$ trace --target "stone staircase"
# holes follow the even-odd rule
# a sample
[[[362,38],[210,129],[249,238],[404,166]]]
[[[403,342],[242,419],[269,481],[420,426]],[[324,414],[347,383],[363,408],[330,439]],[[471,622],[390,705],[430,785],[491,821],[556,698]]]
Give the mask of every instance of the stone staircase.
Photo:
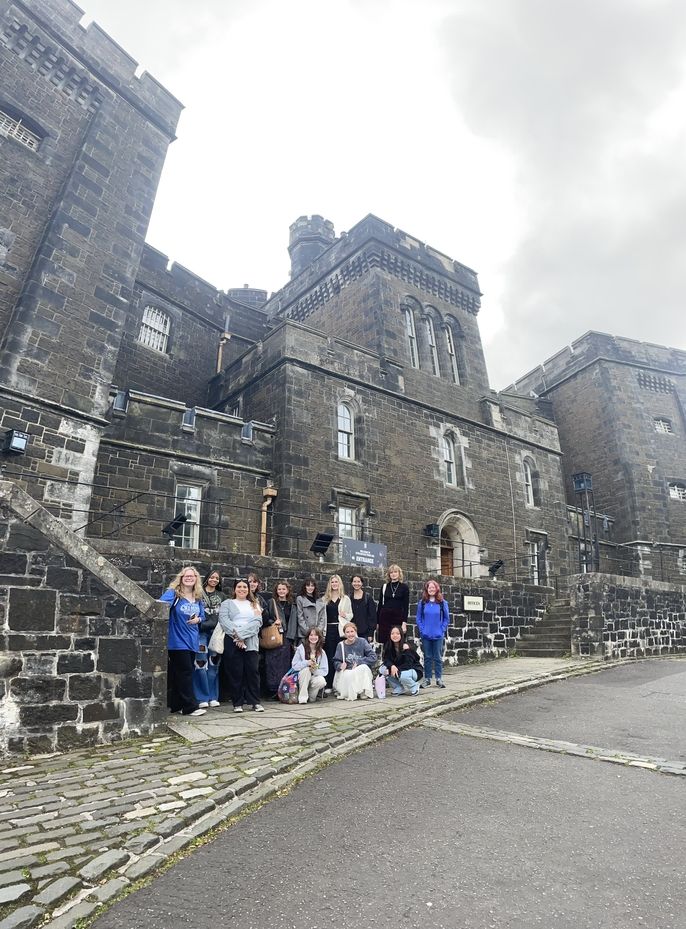
[[[538,657],[543,658],[562,657],[571,653],[571,610],[569,598],[558,598],[550,604],[543,619],[535,626],[531,632],[524,634],[517,640],[517,654],[526,657]]]

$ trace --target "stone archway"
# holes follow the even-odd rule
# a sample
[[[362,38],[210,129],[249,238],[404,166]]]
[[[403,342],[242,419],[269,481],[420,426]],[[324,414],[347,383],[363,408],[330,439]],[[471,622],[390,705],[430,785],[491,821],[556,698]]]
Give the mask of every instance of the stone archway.
[[[442,575],[462,577],[482,577],[482,569],[480,555],[480,543],[478,534],[472,522],[462,514],[453,511],[443,514],[439,522],[440,528],[440,570]]]

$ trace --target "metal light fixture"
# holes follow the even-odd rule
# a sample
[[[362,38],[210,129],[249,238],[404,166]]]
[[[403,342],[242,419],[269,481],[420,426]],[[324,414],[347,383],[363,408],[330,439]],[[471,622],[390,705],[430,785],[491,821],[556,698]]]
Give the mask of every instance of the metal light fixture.
[[[2,450],[9,453],[22,455],[26,453],[29,438],[29,434],[15,429],[10,429],[5,434]]]

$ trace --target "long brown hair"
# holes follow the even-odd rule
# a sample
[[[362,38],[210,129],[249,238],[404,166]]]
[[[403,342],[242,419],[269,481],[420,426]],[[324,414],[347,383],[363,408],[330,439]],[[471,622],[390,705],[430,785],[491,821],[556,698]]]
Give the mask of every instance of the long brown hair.
[[[435,578],[429,577],[425,583],[422,594],[422,601],[425,603],[429,601],[428,587],[429,583],[433,583],[437,589],[435,595],[435,602],[442,603],[444,599],[440,585]]]
[[[305,652],[305,656],[307,659],[308,652],[311,652],[311,644],[308,639],[313,632],[317,634],[317,643],[315,649],[315,654],[317,659],[321,656],[323,648],[324,636],[320,629],[316,627],[311,627],[304,637],[303,642]]]
[[[273,590],[273,599],[278,602],[279,598],[277,591],[279,586],[285,586],[287,590],[286,602],[293,603],[293,591],[290,582],[284,579],[280,579],[275,583]]]

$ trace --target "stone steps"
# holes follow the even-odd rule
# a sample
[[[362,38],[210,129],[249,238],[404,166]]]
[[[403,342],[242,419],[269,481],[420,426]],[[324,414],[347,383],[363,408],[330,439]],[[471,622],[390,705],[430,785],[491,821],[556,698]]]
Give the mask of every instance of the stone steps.
[[[545,616],[531,631],[524,634],[517,640],[517,653],[525,657],[561,657],[571,652],[571,606],[568,598],[558,598],[551,603]]]

